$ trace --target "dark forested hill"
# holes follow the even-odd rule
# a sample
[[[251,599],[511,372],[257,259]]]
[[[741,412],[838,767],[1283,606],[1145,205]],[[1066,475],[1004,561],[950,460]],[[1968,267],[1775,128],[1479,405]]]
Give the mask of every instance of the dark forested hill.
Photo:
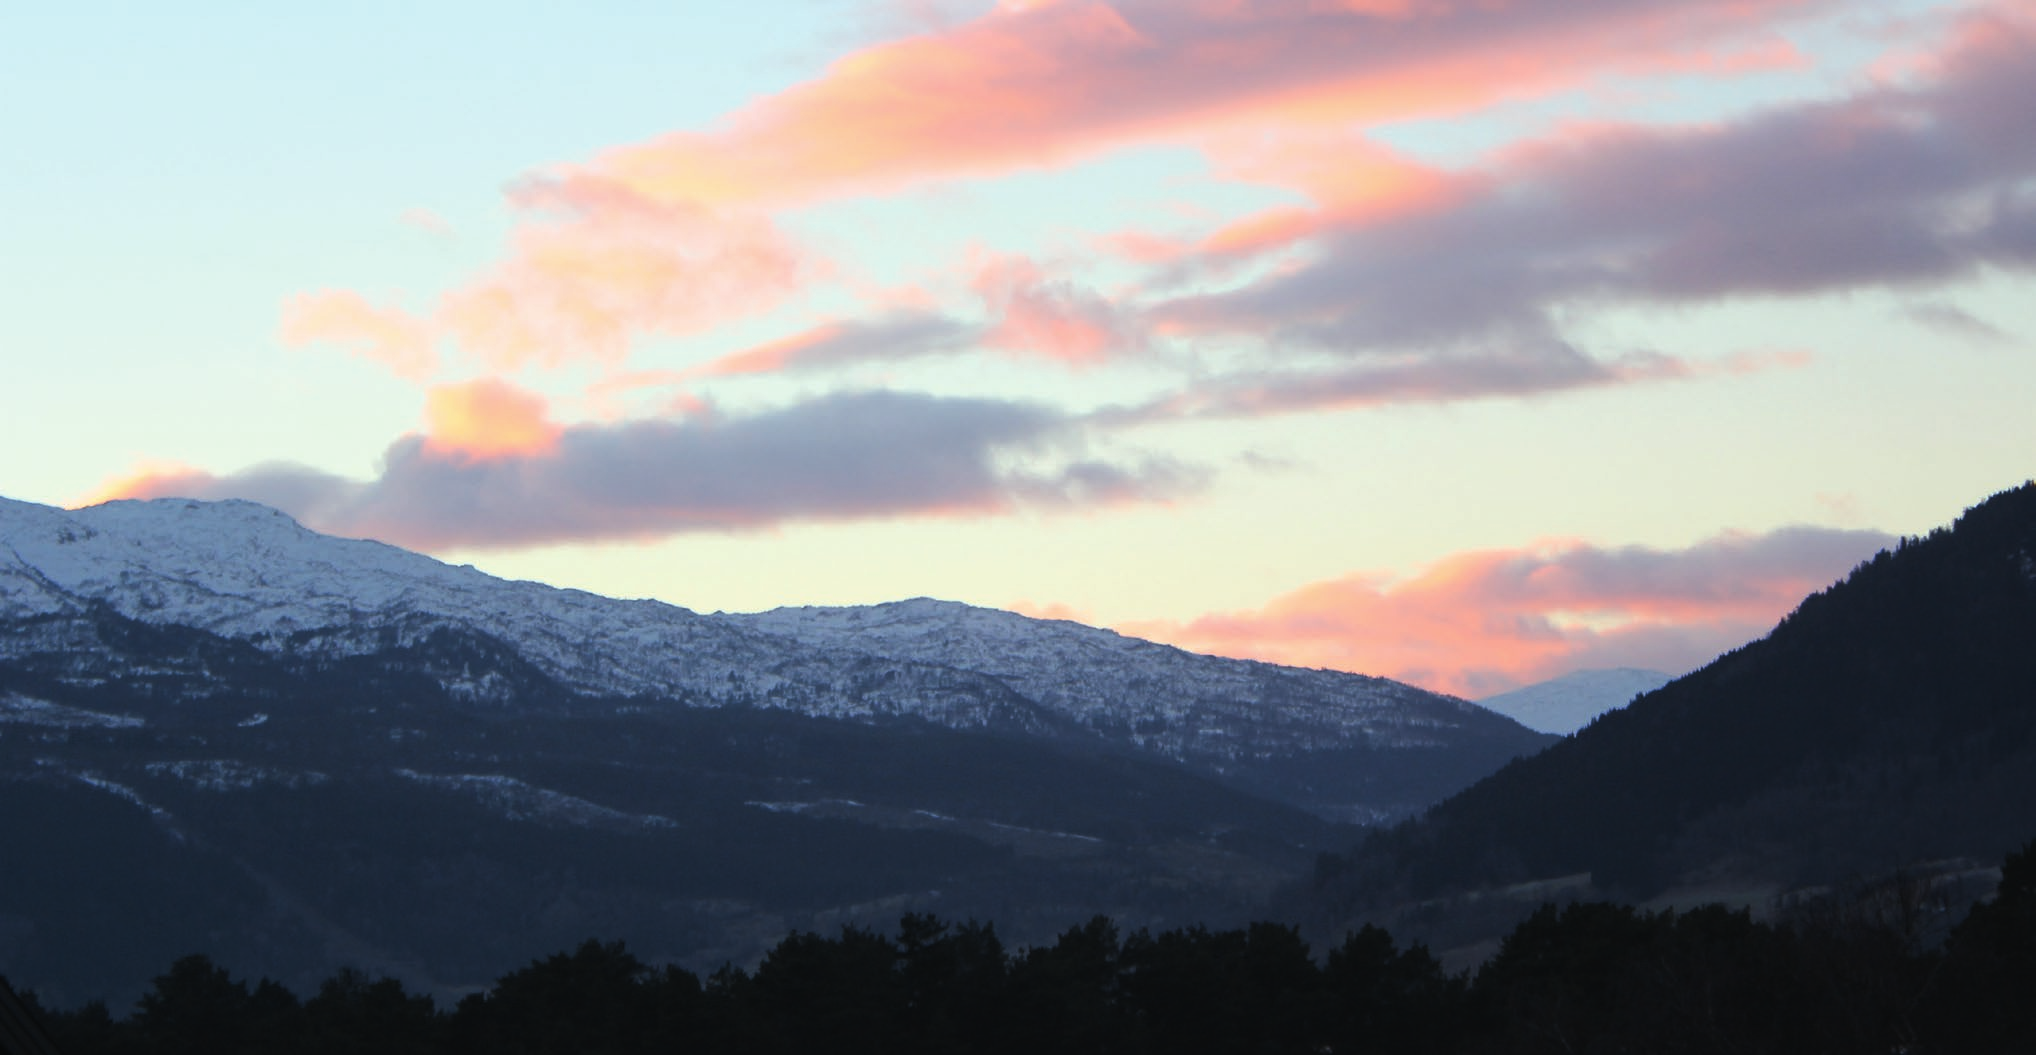
[[[1877,555],[1840,583],[1809,598],[1767,636],[1604,717],[1543,753],[1511,764],[1410,823],[1373,835],[1351,857],[1326,859],[1294,906],[1322,921],[1393,917],[1393,909],[1436,917],[1450,896],[1484,898],[1509,889],[1528,903],[1557,889],[1642,900],[1670,893],[1771,893],[1930,861],[1995,858],[2036,830],[2036,485],[2023,485],[1969,510],[1954,525]]]
[[[411,645],[357,657],[282,657],[192,628],[150,626],[102,609],[90,617],[16,621],[1,630],[37,644],[0,665],[0,971],[60,999],[129,998],[168,957],[205,950],[301,986],[344,964],[390,973],[443,994],[482,982],[501,965],[599,932],[704,970],[757,955],[790,928],[823,929],[924,908],[998,920],[1012,935],[1041,937],[1098,911],[1149,924],[1245,919],[1270,887],[1350,832],[1298,809],[1241,793],[1172,763],[1076,742],[950,729],[909,719],[851,722],[750,707],[694,708],[569,695],[483,637],[444,631]],[[448,691],[441,675],[466,667],[515,684],[516,707]]]

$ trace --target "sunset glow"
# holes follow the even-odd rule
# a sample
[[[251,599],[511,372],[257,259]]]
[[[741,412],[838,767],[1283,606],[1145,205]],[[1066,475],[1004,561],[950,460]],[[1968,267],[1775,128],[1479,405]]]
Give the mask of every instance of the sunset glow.
[[[1576,540],[1544,543],[1525,550],[1457,554],[1404,578],[1361,573],[1311,585],[1274,599],[1258,611],[1203,616],[1184,624],[1136,624],[1123,629],[1199,651],[1303,666],[1368,671],[1474,698],[1576,669],[1675,667],[1691,651],[1717,654],[1760,635],[1807,597],[1894,540],[1877,533],[1796,529],[1763,537],[1724,536],[1675,552],[1630,548],[1607,551]]]
[[[56,8],[25,17],[0,69],[0,92],[38,104],[11,126],[10,200],[35,203],[8,232],[6,428],[17,458],[0,494],[67,505],[131,497],[243,498],[274,504],[314,529],[379,538],[506,575],[713,610],[937,597],[1095,623],[1209,652],[1380,674],[1475,697],[1588,666],[1690,669],[1752,637],[1877,548],[2035,473],[2036,16],[2007,0],[1070,0],[805,3],[762,0],[742,14],[709,5],[599,11],[522,3],[421,9],[399,29],[372,12],[309,9],[141,18],[123,35]]]
[[[466,384],[438,387],[427,391],[424,410],[428,450],[479,459],[547,454],[557,445],[561,428],[550,421],[548,409],[542,397],[496,380],[482,380]]]

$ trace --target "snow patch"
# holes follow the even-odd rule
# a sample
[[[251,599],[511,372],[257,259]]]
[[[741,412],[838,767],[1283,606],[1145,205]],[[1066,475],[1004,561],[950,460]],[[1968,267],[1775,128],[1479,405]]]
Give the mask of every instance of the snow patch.
[[[986,822],[991,827],[1007,831],[1100,844],[1104,841],[1099,838],[1065,832],[1043,830],[992,822]]]
[[[330,777],[314,770],[298,772],[251,765],[231,760],[216,759],[151,762],[144,767],[151,776],[171,778],[190,783],[202,789],[221,792],[250,790],[259,786],[273,784],[294,790],[327,782]]]
[[[511,820],[557,823],[575,827],[630,830],[678,828],[678,822],[659,815],[626,813],[557,791],[533,786],[515,778],[497,774],[428,774],[408,769],[396,769],[396,775],[433,787],[467,793]]]
[[[174,819],[168,811],[147,801],[132,788],[106,778],[96,772],[88,771],[68,773],[75,779],[96,789],[112,794],[147,810],[153,820],[178,842],[184,842],[185,835],[175,827]],[[41,765],[45,760],[37,760]]]
[[[109,714],[65,706],[41,699],[11,693],[0,696],[0,723],[12,723],[69,729],[92,728],[140,728],[146,725],[145,720],[137,716],[122,714]]]
[[[39,613],[85,613],[98,603],[148,624],[192,626],[274,652],[306,657],[342,657],[429,646],[450,634],[491,638],[572,693],[618,699],[674,700],[698,707],[752,706],[841,719],[907,716],[962,730],[1003,727],[1047,734],[1073,726],[1172,760],[1219,766],[1334,750],[1440,744],[1489,716],[1472,705],[1383,679],[1206,656],[1096,628],[925,598],[861,608],[788,608],[762,613],[705,615],[656,601],[615,599],[492,576],[378,543],[321,536],[274,510],[247,502],[123,501],[72,511],[0,499],[0,617]],[[508,700],[518,685],[494,664],[477,663],[440,674],[448,694],[467,701]],[[0,641],[0,655],[40,649],[20,638]]]

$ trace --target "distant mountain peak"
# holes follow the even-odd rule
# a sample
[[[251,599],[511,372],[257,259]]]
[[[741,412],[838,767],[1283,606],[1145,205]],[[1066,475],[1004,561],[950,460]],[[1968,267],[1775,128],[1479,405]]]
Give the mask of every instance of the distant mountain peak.
[[[1639,695],[1653,691],[1673,680],[1673,675],[1639,668],[1609,668],[1572,671],[1554,678],[1482,699],[1480,704],[1538,731],[1565,736],[1582,728],[1603,713],[1626,705]]]

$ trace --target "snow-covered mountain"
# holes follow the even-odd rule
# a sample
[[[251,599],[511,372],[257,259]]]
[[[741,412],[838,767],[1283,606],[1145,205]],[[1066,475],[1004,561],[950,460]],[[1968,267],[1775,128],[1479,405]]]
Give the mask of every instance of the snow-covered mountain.
[[[1650,670],[1630,668],[1580,670],[1481,700],[1483,706],[1515,720],[1533,730],[1565,736],[1584,727],[1599,715],[1627,704],[1639,695],[1656,690],[1674,679],[1672,675]]]
[[[714,619],[656,601],[623,601],[527,582],[507,581],[377,542],[334,538],[310,531],[279,511],[250,502],[118,501],[72,512],[0,498],[0,618],[79,612],[96,602],[143,622],[191,627],[281,651],[323,650],[351,655],[410,641],[448,623],[471,627],[506,641],[532,663],[579,692],[604,695],[668,694],[685,687],[712,703],[776,688],[781,680],[762,673],[777,656],[769,644]]]
[[[1003,611],[921,598],[873,606],[842,608],[803,607],[724,617],[739,624],[823,649],[953,666],[993,676],[1046,709],[1094,730],[1121,729],[1132,744],[1170,757],[1227,759],[1350,747],[1431,747],[1445,744],[1449,731],[1484,717],[1469,703],[1384,679],[1212,657],[1063,620],[1041,620]]]
[[[1100,629],[923,599],[865,608],[784,609],[753,615],[703,614],[655,601],[618,599],[494,577],[383,544],[318,535],[273,509],[247,502],[121,501],[74,511],[0,499],[0,623],[80,617],[99,605],[151,625],[190,627],[289,656],[359,656],[413,644],[449,629],[489,638],[595,707],[620,698],[709,707],[744,705],[835,718],[917,717],[954,728],[994,728],[1037,735],[1086,737],[1202,767],[1276,794],[1285,777],[1239,772],[1341,753],[1414,757],[1446,783],[1469,778],[1541,742],[1525,730],[1472,704],[1381,679],[1202,656]],[[1345,772],[1298,775],[1308,806],[1362,819],[1406,811],[1433,793],[1394,787],[1354,756]],[[443,675],[469,697],[508,694],[508,683],[469,666]],[[1370,802],[1352,801],[1359,785]]]
[[[350,962],[458,993],[506,964],[599,933],[704,969],[757,954],[789,930],[887,924],[908,910],[992,919],[1015,941],[1040,941],[1097,913],[1140,927],[1189,919],[1242,921],[1268,892],[1353,836],[1336,822],[1393,820],[1440,799],[1551,739],[1474,705],[1379,679],[1206,657],[1098,629],[923,599],[865,608],[714,614],[500,579],[377,543],[324,537],[272,510],[243,502],[118,502],[73,512],[0,499],[0,847],[35,847],[26,867],[0,867],[0,972],[69,980],[81,998],[133,991],[173,956],[202,948],[275,976],[313,981]]]

